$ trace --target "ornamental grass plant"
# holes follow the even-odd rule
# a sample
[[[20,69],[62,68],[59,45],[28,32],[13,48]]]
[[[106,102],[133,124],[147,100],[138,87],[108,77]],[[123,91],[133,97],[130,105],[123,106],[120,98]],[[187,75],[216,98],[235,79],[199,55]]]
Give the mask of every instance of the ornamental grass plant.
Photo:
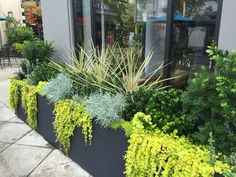
[[[52,61],[53,63],[52,67],[60,71],[68,74],[74,82],[80,85],[90,85],[98,90],[100,89],[112,93],[117,93],[124,94],[138,90],[140,88],[148,88],[146,89],[154,88],[158,89],[162,88],[163,81],[162,78],[162,70],[164,66],[163,63],[159,63],[159,67],[152,72],[145,76],[145,69],[149,64],[153,55],[152,51],[142,62],[141,59],[142,53],[142,49],[134,48],[129,48],[125,50],[116,45],[113,46],[106,49],[104,52],[100,52],[94,47],[88,52],[81,47],[79,50],[79,58],[74,53],[72,56],[72,63],[66,63],[63,61]]]

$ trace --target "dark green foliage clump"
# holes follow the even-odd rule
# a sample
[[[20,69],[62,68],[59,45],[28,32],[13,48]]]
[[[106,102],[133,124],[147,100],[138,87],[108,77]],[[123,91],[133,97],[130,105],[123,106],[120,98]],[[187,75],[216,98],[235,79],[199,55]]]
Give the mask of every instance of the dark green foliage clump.
[[[142,112],[146,114],[151,116],[153,120],[157,127],[166,132],[173,132],[176,128],[181,133],[186,133],[190,127],[190,122],[186,122],[185,116],[183,113],[183,108],[182,97],[183,91],[179,90],[172,89],[166,90],[147,90],[141,89],[136,92],[133,92],[126,95],[126,101],[127,105],[122,115],[129,121],[137,112]]]
[[[47,81],[47,82],[51,79],[55,77],[56,77],[57,74],[59,74],[58,71],[51,67],[49,63],[45,62],[41,63],[39,63],[31,73],[27,77],[27,79],[31,84],[36,85],[41,81]]]
[[[26,59],[21,63],[21,78],[25,78],[30,79],[31,83],[36,84],[41,80],[38,79],[44,79],[40,81],[42,81],[50,79],[48,76],[55,72],[55,69],[52,69],[49,65],[48,67],[49,61],[49,59],[52,57],[53,51],[52,43],[46,42],[39,40],[36,40],[32,41],[25,41],[21,46],[21,52],[22,56]],[[47,75],[46,76],[42,76],[45,75]]]
[[[183,91],[174,89],[170,89],[168,90],[164,90],[156,92],[153,96],[150,97],[149,101],[145,110],[145,113],[151,116],[153,120],[154,123],[162,130],[169,133],[173,132],[176,128],[181,134],[187,132],[190,126],[189,125],[190,123],[186,121],[185,116],[183,113],[183,108],[182,97]]]
[[[206,144],[209,137],[209,133],[212,132],[213,137],[215,141],[216,150],[224,153],[229,154],[236,151],[236,106],[236,84],[235,80],[236,76],[236,52],[225,52],[218,50],[215,46],[211,46],[208,51],[210,57],[216,64],[214,73],[211,73],[204,68],[202,70],[199,74],[196,74],[189,87],[187,91],[184,95],[184,110],[187,115],[188,120],[192,121],[195,126],[194,134],[192,136],[196,142]]]
[[[22,54],[23,57],[27,59],[30,63],[31,64],[37,64],[37,62],[44,62],[48,60],[52,56],[53,52],[53,50],[52,43],[48,42],[45,42],[40,40],[36,40],[34,41],[25,41],[23,45]]]
[[[137,112],[145,112],[145,110],[148,104],[149,100],[153,95],[156,91],[151,89],[150,90],[140,89],[139,90],[131,93],[128,93],[126,96],[126,104],[127,104],[123,113],[123,117],[128,121],[132,120],[132,119]]]
[[[82,84],[78,81],[77,83],[78,77],[79,75],[79,78],[86,80],[87,77],[93,77],[88,75],[90,74],[85,75],[87,74],[78,73],[77,75],[70,75],[70,79],[71,77],[73,81],[73,94],[77,95],[81,97],[85,97],[91,95],[91,94],[96,92],[97,91],[97,87],[93,85],[89,82],[84,82],[86,83]]]
[[[31,41],[35,39],[35,37],[33,31],[29,28],[24,26],[20,26],[18,27],[13,27],[7,28],[6,32],[8,39],[8,45],[12,46],[17,43],[22,44],[25,42],[23,41]]]

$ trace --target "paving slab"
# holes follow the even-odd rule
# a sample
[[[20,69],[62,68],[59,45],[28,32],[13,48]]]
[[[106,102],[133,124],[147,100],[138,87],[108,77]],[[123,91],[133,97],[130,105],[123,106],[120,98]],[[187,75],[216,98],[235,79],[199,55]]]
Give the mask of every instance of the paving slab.
[[[0,100],[0,108],[5,107],[5,106]]]
[[[18,176],[11,171],[11,169],[2,157],[0,155],[0,176],[3,177],[20,177]]]
[[[6,143],[0,143],[0,153],[4,150],[12,144]]]
[[[91,177],[87,172],[80,167],[70,159],[62,154],[59,150],[53,150],[53,151],[34,171],[28,176],[31,177]]]
[[[49,144],[43,137],[38,134],[33,130],[32,131],[16,142],[15,144],[26,145],[32,146],[45,147],[53,149],[52,145]]]
[[[8,170],[9,171],[13,174],[14,174],[18,177],[25,177],[29,175],[40,163],[42,161],[48,156],[52,150],[48,148],[43,148],[30,146],[18,145],[14,145],[16,144],[12,145],[0,154],[0,163],[3,162],[0,166],[2,165],[2,168],[0,172],[0,176],[3,177],[5,176],[4,172]]]
[[[16,116],[14,112],[9,109],[5,107],[1,107],[0,110],[0,121],[7,121],[11,119]]]
[[[14,123],[5,122],[5,123],[0,125],[0,142],[3,143],[13,143],[15,142],[23,136],[31,131],[31,130],[28,126],[24,124]]]
[[[13,117],[13,118],[8,120],[7,122],[14,123],[23,123],[21,124],[25,123],[20,119],[17,117]]]

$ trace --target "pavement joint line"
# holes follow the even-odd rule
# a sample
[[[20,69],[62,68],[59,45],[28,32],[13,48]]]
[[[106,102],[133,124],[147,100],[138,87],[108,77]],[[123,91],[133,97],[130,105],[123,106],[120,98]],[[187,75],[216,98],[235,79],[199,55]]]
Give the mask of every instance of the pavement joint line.
[[[40,146],[36,145],[22,144],[16,144],[16,143],[15,141],[14,145],[22,146],[33,147],[39,148],[50,149],[54,150],[55,149],[52,145],[52,147]]]
[[[2,144],[7,144],[7,145],[10,145],[5,148],[3,150],[0,151],[0,154],[5,151],[6,149],[8,149],[9,147],[13,145],[12,143],[2,143]],[[1,142],[0,142],[1,143]]]
[[[0,123],[0,126],[2,126],[2,125],[7,123],[12,124],[25,124],[22,122],[12,122],[9,120],[5,120],[7,121],[0,121],[3,123]]]
[[[19,119],[16,115],[6,120],[2,121],[0,121],[1,122],[8,122],[12,119],[17,118]],[[12,122],[13,123],[18,123],[16,122]],[[0,109],[1,109],[1,108],[0,107]],[[11,122],[10,122],[10,123],[11,123]]]
[[[30,131],[26,133],[14,142],[14,144],[20,140],[27,135],[33,131],[32,128]]]
[[[0,127],[5,124],[9,122],[5,121],[1,121],[0,123]]]
[[[36,166],[26,177],[29,177],[41,164],[48,158],[50,154],[53,154],[51,153],[55,150],[53,148],[46,156],[43,160],[42,158],[42,161],[37,165]]]
[[[32,131],[32,128],[31,131],[28,132],[24,134],[19,138],[15,141],[12,143],[14,144],[21,139]]]
[[[6,121],[3,121],[9,123],[22,124],[26,124],[22,121],[23,122],[11,121],[11,120],[15,118],[16,118],[18,117],[14,117]],[[20,120],[22,119],[17,118]]]
[[[0,103],[4,105],[4,106],[12,111],[12,109],[2,101],[0,99]],[[0,108],[5,108],[3,107],[2,107]]]
[[[16,114],[15,111],[11,110],[13,109],[8,106],[4,104],[6,103],[1,102],[4,106],[5,107],[0,107],[0,109],[4,108],[9,109],[12,113]],[[15,116],[16,118],[16,115]]]

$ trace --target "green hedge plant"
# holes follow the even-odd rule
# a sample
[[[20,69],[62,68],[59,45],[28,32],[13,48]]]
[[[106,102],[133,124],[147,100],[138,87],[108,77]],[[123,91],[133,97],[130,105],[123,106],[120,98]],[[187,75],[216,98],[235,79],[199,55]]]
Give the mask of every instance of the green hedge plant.
[[[16,27],[11,27],[6,29],[6,34],[8,38],[8,45],[12,46],[17,43],[19,44],[23,44],[25,40],[26,41],[31,41],[35,39],[35,36],[33,32],[30,28],[23,26],[20,26]]]
[[[235,80],[236,76],[236,51],[228,52],[224,52],[213,45],[209,47],[208,53],[210,57],[215,63],[215,71],[213,72],[208,71],[206,68],[203,68],[201,72],[195,75],[194,79],[190,83],[189,87],[184,95],[184,109],[187,116],[190,121],[192,121],[195,126],[193,137],[195,141],[205,144],[208,138],[209,132],[212,132],[215,141],[216,150],[224,153],[229,154],[236,151],[236,146],[235,148],[236,140],[236,95],[236,84]]]

